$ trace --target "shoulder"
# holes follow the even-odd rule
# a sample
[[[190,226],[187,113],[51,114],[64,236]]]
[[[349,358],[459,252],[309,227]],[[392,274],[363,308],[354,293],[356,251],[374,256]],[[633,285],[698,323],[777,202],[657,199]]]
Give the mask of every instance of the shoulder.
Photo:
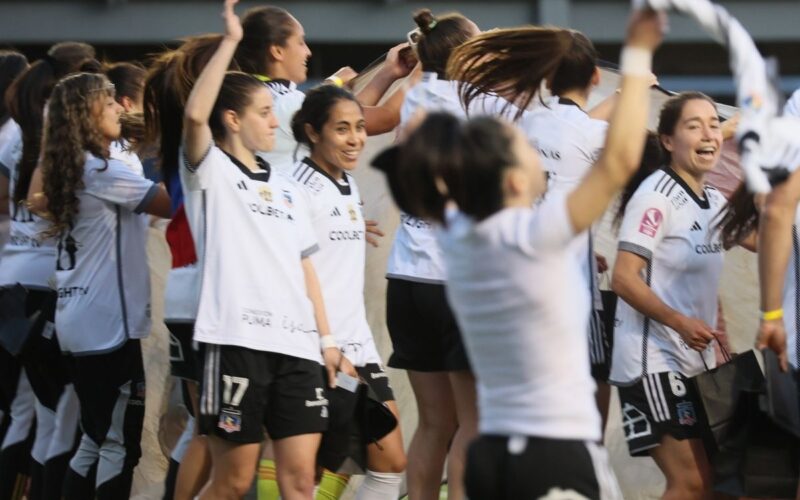
[[[704,188],[705,193],[708,198],[710,203],[715,206],[721,207],[727,203],[727,200],[723,194],[715,187],[707,184]]]

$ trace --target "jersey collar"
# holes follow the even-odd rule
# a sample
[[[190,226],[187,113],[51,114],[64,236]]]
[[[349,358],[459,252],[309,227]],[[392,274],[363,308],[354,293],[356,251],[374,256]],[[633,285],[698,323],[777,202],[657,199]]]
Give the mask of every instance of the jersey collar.
[[[584,112],[586,111],[581,107],[581,106],[571,99],[559,96],[558,96],[557,100],[558,104],[563,105],[569,105],[574,106],[580,110]]]
[[[343,173],[343,178],[344,184],[335,179],[323,169],[314,162],[309,156],[301,160],[307,165],[325,177],[339,190],[342,195],[351,195],[351,188],[347,173]]]
[[[660,169],[671,177],[677,184],[681,186],[684,190],[695,202],[701,209],[709,209],[710,206],[708,194],[704,190],[705,198],[700,198],[676,172],[670,167],[665,166]]]
[[[286,79],[273,79],[269,77],[264,75],[254,74],[253,76],[263,82],[269,86],[280,86],[284,87],[289,90],[294,90],[298,86],[293,82]]]
[[[262,182],[268,182],[271,175],[271,166],[259,156],[256,156],[257,165],[264,171],[257,172],[253,172],[237,159],[237,158],[225,151],[221,150],[226,154],[233,164],[239,168],[241,172],[251,179]]]

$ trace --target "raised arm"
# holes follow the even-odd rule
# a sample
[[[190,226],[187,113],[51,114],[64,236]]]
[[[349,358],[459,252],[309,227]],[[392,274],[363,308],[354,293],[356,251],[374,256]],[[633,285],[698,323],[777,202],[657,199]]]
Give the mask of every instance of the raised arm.
[[[371,80],[355,96],[363,106],[375,106],[395,81],[408,75],[414,67],[416,61],[410,60],[403,55],[410,49],[408,43],[402,43],[397,45],[388,51],[385,61],[382,66]]]
[[[225,25],[225,34],[218,48],[201,73],[191,91],[184,110],[183,141],[184,154],[189,162],[197,165],[207,151],[212,139],[212,135],[208,122],[227,70],[235,52],[237,45],[242,38],[243,32],[239,18],[234,12],[234,6],[239,0],[225,0],[224,4],[223,17]]]
[[[786,335],[782,310],[785,277],[793,245],[792,238],[793,225],[800,195],[800,169],[794,171],[787,181],[775,187],[768,195],[760,213],[760,219],[758,232],[760,297],[761,316],[756,343],[757,348],[769,348],[777,353],[783,368],[787,369]]]
[[[604,213],[612,199],[625,185],[638,168],[645,142],[646,124],[649,112],[649,85],[651,81],[650,68],[652,53],[660,44],[662,37],[662,19],[655,11],[636,11],[631,16],[626,43],[623,51],[621,91],[611,119],[603,152],[598,160],[576,189],[568,196],[567,203],[573,228],[578,232],[585,230]]]

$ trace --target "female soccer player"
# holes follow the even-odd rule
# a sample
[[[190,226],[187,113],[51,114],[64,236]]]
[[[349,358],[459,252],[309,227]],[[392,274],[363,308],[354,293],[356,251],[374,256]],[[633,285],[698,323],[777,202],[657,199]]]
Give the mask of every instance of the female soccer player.
[[[149,334],[149,276],[141,270],[147,268],[144,234],[137,213],[145,212],[164,217],[169,215],[169,197],[163,189],[131,171],[124,163],[109,158],[109,144],[119,138],[121,106],[114,100],[113,86],[103,75],[79,73],[62,80],[54,89],[48,105],[48,120],[44,133],[41,165],[34,174],[28,196],[29,205],[48,219],[51,225],[45,234],[57,237],[56,272],[58,299],[55,324],[61,349],[73,355],[73,381],[81,406],[81,426],[84,433],[79,447],[71,461],[64,488],[64,497],[68,499],[86,498],[94,490],[97,498],[126,498],[130,493],[133,471],[141,454],[140,442],[144,411],[145,387],[140,340]],[[89,472],[96,467],[95,478]]]
[[[586,331],[590,305],[588,289],[581,286],[580,270],[567,248],[599,217],[638,166],[644,141],[648,102],[647,91],[651,53],[661,41],[661,31],[657,16],[649,12],[634,14],[622,58],[623,78],[620,100],[613,113],[603,154],[576,188],[566,193],[557,193],[534,205],[546,187],[538,156],[519,130],[490,118],[473,119],[464,125],[448,115],[433,115],[398,149],[389,178],[410,212],[431,217],[443,225],[440,238],[447,270],[448,296],[457,316],[479,385],[481,437],[471,446],[465,478],[469,498],[535,498],[572,491],[589,498],[620,498],[602,449],[594,443],[600,438],[600,420],[593,400],[594,384],[589,371]],[[571,36],[564,30],[533,28],[542,48],[540,69],[564,56],[564,38]],[[537,75],[541,82],[555,70],[552,65]]]
[[[355,376],[355,370],[339,350],[329,330],[319,283],[309,256],[318,249],[304,195],[290,178],[258,159],[255,152],[271,150],[277,123],[272,111],[272,97],[260,80],[246,73],[226,72],[243,33],[239,18],[232,12],[236,0],[227,0],[224,7],[225,35],[192,89],[184,111],[182,162],[180,172],[187,212],[199,261],[203,267],[200,301],[193,339],[204,344],[205,350],[200,405],[201,428],[207,435],[213,463],[211,479],[200,498],[239,498],[250,488],[265,426],[275,444],[278,481],[283,499],[309,498],[313,490],[316,453],[322,432],[327,428],[327,405],[319,363],[324,360],[330,386],[334,386],[337,369]],[[242,245],[243,236],[251,241]]]
[[[332,85],[323,85],[310,91],[291,122],[296,141],[309,149],[310,155],[296,165],[293,175],[308,193],[314,227],[321,249],[311,257],[319,276],[331,330],[339,347],[361,377],[388,406],[399,420],[397,405],[367,321],[364,300],[365,252],[369,227],[363,217],[361,199],[355,180],[350,173],[356,166],[367,136],[364,115],[356,98],[347,91]],[[406,460],[399,426],[378,442],[368,446],[368,471],[356,498],[365,500],[397,498]]]
[[[701,440],[700,403],[694,387],[686,379],[716,365],[712,344],[717,313],[717,292],[723,261],[723,246],[714,220],[725,204],[725,198],[712,187],[705,185],[705,176],[717,163],[723,139],[719,117],[713,101],[702,93],[688,92],[672,98],[661,108],[658,133],[667,164],[642,182],[624,209],[612,286],[621,299],[617,307],[611,381],[618,385],[626,438],[632,456],[650,454],[666,477],[668,486],[663,498],[711,498],[710,469]]]
[[[408,491],[411,498],[429,499],[438,498],[444,464],[447,457],[448,499],[463,498],[462,476],[467,445],[477,435],[477,404],[475,398],[475,384],[455,320],[445,297],[445,275],[441,255],[430,222],[401,212],[401,218],[389,257],[387,272],[387,324],[393,346],[393,353],[389,360],[389,366],[407,371],[418,409],[418,425],[408,449]],[[412,37],[423,70],[422,80],[408,91],[401,112],[401,128],[406,125],[418,109],[445,110],[460,116],[466,115],[458,99],[456,83],[447,79],[445,72],[448,58],[454,48],[479,33],[478,27],[463,15],[455,14],[436,17],[428,10],[422,10],[413,16],[419,29]]]

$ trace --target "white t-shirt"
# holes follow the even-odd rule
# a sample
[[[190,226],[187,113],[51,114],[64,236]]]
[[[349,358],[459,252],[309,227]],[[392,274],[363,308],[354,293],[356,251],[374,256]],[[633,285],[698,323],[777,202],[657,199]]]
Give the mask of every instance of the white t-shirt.
[[[596,441],[600,439],[600,417],[594,400],[595,384],[590,374],[588,346],[586,334],[591,299],[571,254],[565,250],[576,236],[569,219],[565,195],[556,194],[534,208],[507,208],[478,223],[459,212],[449,213],[446,227],[441,229],[439,239],[447,267],[447,295],[458,322],[477,381],[481,434],[538,436],[548,438]]]
[[[144,168],[138,155],[129,149],[130,145],[128,141],[121,139],[122,140],[112,142],[109,149],[111,158],[119,160],[126,164],[129,168],[140,176],[144,177]]]
[[[80,203],[74,226],[68,233],[61,236],[57,244],[56,277],[58,296],[56,315],[56,328],[62,350],[76,354],[92,354],[113,350],[129,339],[144,338],[150,333],[150,281],[145,242],[146,236],[138,215],[159,191],[157,185],[133,172],[122,162],[112,159],[106,161],[87,153],[83,176],[84,188],[77,193]]]
[[[309,195],[312,221],[320,248],[311,258],[320,281],[330,329],[339,346],[355,366],[381,362],[367,321],[364,300],[364,288],[366,257],[365,222],[362,211],[362,203],[354,177],[345,172],[342,181],[337,181],[308,158],[297,164],[293,176]]]
[[[271,80],[265,84],[270,91],[273,99],[273,110],[278,122],[278,127],[275,131],[275,142],[272,150],[268,152],[261,152],[257,154],[274,169],[280,170],[290,174],[296,162],[308,156],[309,152],[305,146],[299,146],[292,132],[291,125],[292,118],[301,107],[305,98],[305,94],[297,88],[296,84],[287,80]]]
[[[716,217],[725,204],[725,199],[715,188],[704,187],[704,199],[699,198],[673,170],[666,168],[657,171],[644,180],[632,197],[626,208],[619,235],[619,249],[639,255],[648,261],[643,277],[660,300],[681,314],[703,321],[712,328],[716,327],[718,304],[718,288],[724,257],[719,232],[713,229]],[[705,370],[703,358],[710,369],[716,365],[713,346],[709,345],[702,355],[688,346],[676,331],[644,316],[620,299],[616,311],[611,381],[618,384],[633,383],[646,374],[675,371],[689,378]]]
[[[388,260],[387,277],[426,283],[443,283],[445,279],[444,266],[432,225],[428,222],[405,213],[401,213],[401,218]],[[404,126],[417,110],[436,111],[445,111],[462,118],[468,117],[459,98],[457,82],[438,79],[437,74],[432,72],[424,72],[420,82],[407,91],[401,110],[400,128]],[[498,97],[486,95],[472,102],[468,116],[488,115],[499,116],[508,102]],[[505,111],[513,114],[517,109],[510,107]]]
[[[0,285],[19,283],[31,288],[49,289],[49,282],[55,270],[55,240],[51,238],[43,238],[41,234],[48,226],[46,221],[30,212],[23,203],[18,204],[14,202],[14,192],[19,176],[19,165],[22,153],[22,139],[20,127],[10,119],[0,130],[0,174],[9,179],[9,211],[10,217],[9,236],[0,256]]]
[[[321,360],[319,339],[312,304],[307,295],[301,259],[311,255],[318,247],[309,216],[307,195],[289,176],[262,163],[263,171],[253,172],[215,145],[210,145],[209,151],[196,167],[189,166],[184,157],[180,170],[185,207],[202,272],[199,307],[195,325],[194,340],[207,343],[238,346],[261,351],[274,352],[317,361]]]

